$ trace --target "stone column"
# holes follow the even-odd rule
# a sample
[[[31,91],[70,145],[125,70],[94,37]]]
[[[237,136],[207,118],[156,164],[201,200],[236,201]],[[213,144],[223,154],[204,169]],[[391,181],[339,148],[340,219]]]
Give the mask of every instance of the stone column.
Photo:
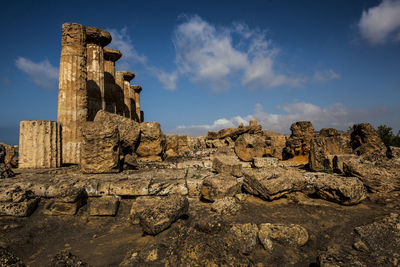
[[[105,110],[111,113],[117,113],[116,106],[116,102],[118,101],[117,97],[119,93],[117,90],[115,79],[115,63],[122,55],[120,51],[113,49],[108,48],[104,48],[104,88],[105,106]]]
[[[122,71],[124,83],[123,89],[124,95],[124,116],[128,118],[131,118],[131,99],[130,101],[131,96],[130,82],[135,76],[135,74],[131,72],[125,71],[123,73]]]
[[[124,86],[123,71],[117,71],[115,76],[116,88],[116,93],[115,98],[116,96],[116,113],[119,115],[124,116],[124,106],[125,108],[124,99]]]
[[[57,121],[62,126],[62,153],[63,163],[80,163],[80,158],[81,130],[81,125],[86,121],[87,115],[87,105],[86,82],[87,75],[86,64],[86,30],[84,26],[76,23],[65,23],[62,27],[62,45],[60,61],[59,84],[58,107]]]
[[[105,100],[104,83],[104,52],[103,48],[111,42],[111,37],[110,33],[104,30],[98,28],[92,27],[86,27],[86,36],[87,45],[86,43],[87,55],[87,85],[88,107],[88,114],[87,121],[93,121],[96,114],[101,109],[105,110],[106,104]]]
[[[130,87],[134,90],[135,94],[136,111],[137,121],[139,122],[143,122],[142,114],[140,108],[140,94],[142,90],[142,87],[138,85],[134,85]]]
[[[19,168],[55,168],[61,166],[61,129],[59,124],[53,121],[37,120],[32,120],[30,121],[21,121],[20,124],[19,149]]]

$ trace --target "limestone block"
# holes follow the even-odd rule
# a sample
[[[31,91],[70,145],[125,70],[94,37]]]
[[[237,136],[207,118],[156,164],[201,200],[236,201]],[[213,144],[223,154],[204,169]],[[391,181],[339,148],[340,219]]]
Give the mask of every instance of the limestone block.
[[[203,198],[207,200],[212,201],[226,197],[234,196],[240,190],[241,184],[238,179],[230,175],[226,174],[219,174],[214,176],[208,177],[204,180],[201,189],[201,194]]]
[[[317,136],[314,128],[311,122],[307,121],[299,121],[301,122],[296,122],[291,125],[291,130],[292,134],[291,134],[286,143],[285,151],[285,158],[292,158],[298,156],[308,156],[310,148],[310,141]]]
[[[39,202],[39,198],[35,195],[31,192],[33,191],[25,190],[18,186],[13,186],[9,188],[2,188],[0,191],[0,216],[8,216],[23,217],[30,216],[36,209]]]
[[[89,201],[89,214],[92,216],[115,216],[117,213],[119,205],[120,199],[119,197],[111,196],[103,196],[99,198],[90,198]]]
[[[248,162],[252,161],[253,157],[261,157],[265,154],[266,150],[266,146],[265,137],[261,135],[249,134],[247,133],[242,135],[236,140],[235,145],[235,152],[238,157],[243,161],[247,161]]]
[[[87,196],[86,191],[82,188],[76,188],[72,187],[68,188],[62,192],[56,197],[50,200],[44,207],[43,214],[50,215],[75,215],[81,206],[82,207],[86,202]]]
[[[165,148],[165,136],[161,130],[160,124],[156,122],[145,122],[140,124],[141,133],[140,134],[140,142],[136,152],[140,158],[141,157],[149,159],[149,161],[154,160],[159,160],[163,155]],[[139,162],[142,159],[138,158]]]
[[[276,158],[272,157],[254,157],[253,159],[253,163],[254,167],[258,168],[271,167],[277,167],[279,162],[280,161]]]
[[[87,122],[82,129],[83,140],[82,145],[81,171],[84,173],[114,173],[120,171],[120,163],[119,159],[120,155],[119,134],[117,126],[111,126],[105,127],[101,122]]]
[[[61,131],[60,126],[57,122],[51,121],[33,120],[31,121],[21,121],[20,124],[19,151],[19,168],[55,168],[61,166]]]

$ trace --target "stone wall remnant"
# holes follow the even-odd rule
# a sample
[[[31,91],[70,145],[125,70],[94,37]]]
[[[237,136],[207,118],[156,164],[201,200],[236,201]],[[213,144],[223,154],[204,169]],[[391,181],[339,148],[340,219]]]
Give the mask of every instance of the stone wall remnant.
[[[140,94],[142,90],[142,87],[138,85],[132,85],[131,88],[133,89],[134,93],[135,111],[135,117],[138,122],[143,122],[143,117],[142,112],[140,109]]]
[[[21,121],[20,124],[19,151],[19,168],[55,168],[61,166],[61,129],[59,124],[53,121],[37,120],[31,120],[29,121]]]

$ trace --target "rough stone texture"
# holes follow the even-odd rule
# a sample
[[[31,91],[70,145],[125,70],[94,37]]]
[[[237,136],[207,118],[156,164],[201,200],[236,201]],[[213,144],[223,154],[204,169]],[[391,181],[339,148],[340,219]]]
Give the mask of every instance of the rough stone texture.
[[[112,114],[108,112],[103,111],[99,111],[96,116],[94,121],[97,123],[102,123],[105,128],[112,127],[118,127],[119,137],[123,154],[130,154],[135,150],[138,145],[140,133],[140,125],[136,122],[125,117],[116,114]]]
[[[89,201],[89,214],[93,216],[115,216],[117,213],[119,205],[120,199],[120,197],[110,196],[103,196],[99,198],[90,198]]]
[[[60,192],[44,206],[43,214],[50,215],[75,215],[81,206],[82,207],[86,202],[87,196],[86,192],[84,188],[78,188],[72,187]]]
[[[234,196],[239,191],[241,184],[238,179],[230,175],[226,174],[219,174],[214,176],[208,177],[204,179],[201,189],[201,194],[203,198],[210,201],[214,201],[225,197]]]
[[[190,145],[190,139],[188,136],[184,135],[167,134],[166,137],[166,142],[165,153],[167,158],[174,157],[179,157],[184,155],[189,152],[191,148]]]
[[[78,257],[74,255],[70,252],[66,250],[64,250],[59,252],[51,259],[51,263],[50,266],[53,267],[59,267],[63,266],[67,267],[89,267],[90,265],[83,261]]]
[[[283,196],[291,192],[297,191],[301,191],[307,184],[306,179],[298,172],[294,170],[277,167],[277,168],[252,169],[244,171],[244,177],[243,186],[246,191],[252,194],[260,197],[267,200],[272,200]]]
[[[116,104],[117,100],[117,96],[123,92],[119,92],[115,82],[115,63],[122,55],[120,51],[118,50],[108,48],[104,48],[104,89],[105,109],[103,110],[113,113],[117,113],[117,109]]]
[[[359,155],[370,154],[376,152],[386,153],[386,148],[384,144],[380,138],[377,134],[373,126],[368,123],[362,123],[353,125],[353,130],[351,134],[351,146],[356,154]]]
[[[276,158],[272,157],[254,157],[253,160],[253,166],[256,168],[274,167],[277,167],[279,162],[280,161]]]
[[[10,188],[0,188],[0,216],[5,216],[3,215],[18,217],[23,217],[30,216],[34,212],[38,205],[39,199],[32,191],[23,189],[19,186],[13,186]]]
[[[0,247],[0,266],[5,267],[9,266],[14,267],[25,267],[25,265],[21,259],[16,256],[10,251],[4,248]]]
[[[245,133],[254,134],[259,134],[263,131],[260,125],[251,125],[249,126],[244,126],[236,128],[229,128],[223,129],[217,132],[209,131],[207,137],[207,139],[211,140],[222,139],[229,137],[234,141],[241,135]]]
[[[317,178],[315,184],[316,193],[320,198],[339,203],[343,205],[352,205],[360,203],[364,199],[366,198],[366,190],[363,184],[360,180],[355,177],[343,177],[336,175],[328,174],[324,174]]]
[[[86,57],[86,28],[82,25],[74,23],[63,23],[61,56],[60,61],[59,89],[57,122],[61,124],[62,130],[62,155],[63,163],[69,163],[80,164],[81,125],[87,120],[88,111],[87,106],[88,101],[87,96],[86,84],[87,80]]]
[[[327,129],[323,131],[324,136],[320,136],[315,138],[311,140],[310,146],[310,150],[309,159],[310,169],[314,171],[329,170],[333,170],[333,158],[337,155],[348,154],[352,154],[352,149],[350,145],[350,136],[347,134],[340,134],[333,135],[335,132],[332,130]]]
[[[131,119],[135,119],[133,118],[132,117],[132,104],[131,102],[132,94],[130,86],[130,82],[135,76],[135,74],[131,72],[125,71],[122,72],[123,83],[124,103],[125,110],[124,111],[124,116]]]
[[[125,104],[125,102],[124,97],[125,99],[124,92],[124,82],[123,71],[117,71],[115,74],[116,92],[115,96],[114,96],[116,100],[116,113],[121,116],[125,116],[127,108],[128,108]]]
[[[266,149],[265,154],[268,156],[274,157],[280,160],[284,159],[283,158],[283,151],[286,145],[287,138],[285,135],[281,135],[271,132],[263,131],[263,135],[265,136],[266,142]]]
[[[81,171],[84,173],[105,173],[120,172],[120,155],[119,134],[117,126],[113,126],[104,127],[103,124],[96,122],[87,122],[82,129],[83,134],[81,166]]]
[[[254,157],[262,157],[265,155],[266,151],[266,146],[265,137],[261,135],[252,135],[248,133],[241,135],[235,142],[235,152],[238,157],[243,161],[251,162]]]
[[[256,224],[252,223],[247,223],[243,224],[233,224],[229,231],[232,234],[234,242],[238,244],[239,246],[240,252],[244,254],[250,254],[255,248],[257,244],[257,242],[258,228]]]
[[[300,247],[304,245],[308,242],[309,237],[308,232],[305,228],[299,225],[291,224],[280,224],[262,223],[259,227],[258,237],[263,246],[267,250],[272,250],[275,242],[285,245],[285,246]]]
[[[242,165],[238,158],[233,151],[233,150],[227,147],[223,147],[223,148],[218,149],[216,153],[213,155],[212,160],[212,167],[219,173],[224,173],[232,175],[238,177],[242,176]]]
[[[346,175],[358,177],[366,187],[369,192],[387,192],[396,191],[400,189],[400,165],[398,165],[392,160],[388,160],[381,163],[379,162],[372,162],[361,157],[357,158],[353,157],[343,161],[343,171]]]
[[[339,132],[334,128],[322,128],[319,132],[319,137],[331,137],[339,135]]]
[[[235,197],[223,197],[225,198],[217,199],[211,206],[211,211],[213,211],[221,215],[228,216],[232,216],[238,213],[240,209],[241,208],[240,203]]]
[[[299,121],[301,122],[296,122],[291,125],[291,134],[286,143],[285,152],[285,158],[292,158],[298,156],[308,156],[310,149],[310,141],[317,136],[316,135],[313,125],[308,121]]]
[[[2,144],[0,144],[0,178],[7,178],[15,176],[15,175],[11,168],[11,164],[6,162],[7,151],[6,147]]]
[[[189,207],[189,203],[186,197],[179,195],[174,194],[169,196],[164,197],[161,201],[154,202],[144,210],[138,214],[141,226],[144,232],[148,234],[155,235],[161,232],[170,226],[174,222],[182,216],[186,214]]]
[[[19,151],[19,168],[55,168],[61,166],[61,131],[60,126],[57,122],[51,121],[31,120],[33,121],[21,121],[20,124]]]
[[[391,158],[396,159],[394,160],[400,161],[400,147],[398,147],[390,146],[388,149],[388,157]]]
[[[0,146],[2,146],[5,148],[1,149],[0,147],[0,150],[3,150],[4,154],[4,157],[3,162],[0,158],[0,162],[2,162],[14,168],[17,168],[18,166],[18,146],[11,146],[4,143],[0,142]],[[1,159],[1,155],[0,157]]]
[[[390,266],[397,266],[400,261],[400,215],[397,213],[391,213],[391,214],[381,219],[365,225],[354,228],[357,235],[355,240],[355,244],[361,244],[363,250],[371,255],[375,261],[374,264],[377,266],[381,266],[385,265]]]
[[[136,154],[140,157],[139,160],[146,161],[158,161],[162,159],[165,149],[165,136],[161,130],[160,124],[156,122],[145,122],[140,124],[140,142],[138,148],[137,146]]]
[[[354,159],[358,158],[358,156],[354,154],[345,154],[341,155],[335,155],[333,158],[332,165],[333,163],[333,171],[337,173],[342,174],[344,173],[343,163],[349,161],[350,159]]]

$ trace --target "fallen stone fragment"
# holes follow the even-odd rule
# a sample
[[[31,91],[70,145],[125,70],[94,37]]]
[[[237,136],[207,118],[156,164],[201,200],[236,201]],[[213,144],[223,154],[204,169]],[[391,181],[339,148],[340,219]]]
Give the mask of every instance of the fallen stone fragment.
[[[238,157],[243,161],[249,162],[253,160],[254,157],[262,157],[266,152],[266,143],[265,136],[261,135],[252,135],[248,133],[241,135],[235,142],[235,152]]]
[[[89,214],[93,216],[115,216],[117,213],[119,205],[120,199],[120,197],[110,196],[103,196],[99,198],[90,198],[89,201]]]
[[[147,247],[142,248],[139,250],[130,250],[127,254],[124,259],[124,260],[118,265],[122,267],[124,266],[128,267],[133,266],[155,266],[160,265],[162,262],[164,266],[169,264],[167,260],[169,247],[164,244],[154,244]]]
[[[353,125],[353,130],[351,134],[351,146],[354,151],[357,155],[364,155],[374,153],[376,152],[384,154],[386,153],[386,148],[384,144],[376,132],[374,128],[371,124],[367,123],[357,124]]]
[[[257,244],[257,240],[258,230],[259,232],[257,225],[253,223],[248,223],[244,224],[233,224],[229,231],[233,238],[233,243],[237,245],[241,253],[246,254],[250,254],[255,248]]]
[[[226,197],[221,199],[217,199],[211,206],[211,211],[213,211],[219,214],[224,215],[235,215],[240,209],[241,208],[240,203],[235,197]]]
[[[8,152],[5,146],[1,143],[0,144],[0,178],[5,178],[14,177],[15,175],[11,168],[10,162],[9,164],[7,161],[7,152]]]
[[[342,177],[337,175],[329,174],[325,174],[316,179],[315,185],[316,193],[320,198],[331,201],[336,202],[343,205],[354,205],[359,203],[366,198],[366,190],[363,184],[360,180],[355,177]]]
[[[189,203],[186,197],[179,195],[169,195],[171,196],[162,197],[161,200],[155,201],[151,203],[148,202],[149,205],[143,210],[138,213],[138,217],[140,221],[140,224],[144,232],[148,234],[155,235],[161,232],[166,229],[174,222],[179,218],[187,213],[189,207]]]
[[[312,139],[316,137],[315,130],[311,122],[307,121],[300,121],[292,124],[290,130],[291,128],[291,136],[287,139],[286,146],[284,150],[284,159],[291,158],[298,156],[306,156],[308,157],[310,149],[310,143]]]
[[[242,167],[241,163],[238,158],[235,154],[230,148],[225,147],[217,150],[217,152],[213,155],[212,160],[212,165],[215,170],[219,173],[224,173],[232,175],[238,177],[242,176]]]
[[[217,175],[211,176],[204,179],[201,189],[201,194],[203,198],[207,200],[212,201],[229,196],[234,196],[239,190],[242,184],[238,182],[238,179],[230,175],[221,173]]]
[[[25,265],[20,258],[19,258],[10,251],[4,248],[0,247],[0,266],[4,266],[4,267],[8,266],[17,267],[25,267]]]
[[[254,157],[253,160],[253,166],[256,168],[274,167],[277,167],[279,162],[280,161],[276,158],[272,157]]]
[[[49,201],[44,208],[43,213],[47,215],[75,215],[81,206],[82,207],[86,202],[87,196],[86,192],[84,188],[76,188],[72,187],[68,189],[61,195],[49,200]]]
[[[83,137],[82,141],[81,158],[81,171],[84,173],[114,173],[120,171],[120,155],[119,134],[117,126],[110,127],[106,127],[100,122],[87,122],[82,129],[82,133]]]
[[[307,230],[303,227],[299,225],[293,224],[280,224],[262,223],[259,227],[258,237],[261,243],[266,250],[272,250],[275,242],[279,243],[286,246],[296,247],[300,247],[306,244],[309,238]]]
[[[244,173],[244,177],[243,186],[246,191],[252,194],[260,197],[267,200],[272,200],[283,196],[291,192],[300,191],[307,185],[307,181],[299,172],[295,170],[276,167],[277,168],[259,169],[254,169],[248,170]]]
[[[145,122],[140,124],[140,142],[137,148],[136,152],[139,156],[138,161],[161,161],[165,150],[165,136],[161,130],[160,124],[156,122]]]
[[[36,209],[40,199],[31,192],[33,191],[21,189],[18,185],[1,191],[0,194],[0,216],[8,216],[23,217],[30,216]]]
[[[51,260],[51,262],[50,266],[53,267],[69,266],[70,267],[87,267],[91,266],[80,259],[80,258],[72,254],[68,251],[61,251],[55,255]]]

